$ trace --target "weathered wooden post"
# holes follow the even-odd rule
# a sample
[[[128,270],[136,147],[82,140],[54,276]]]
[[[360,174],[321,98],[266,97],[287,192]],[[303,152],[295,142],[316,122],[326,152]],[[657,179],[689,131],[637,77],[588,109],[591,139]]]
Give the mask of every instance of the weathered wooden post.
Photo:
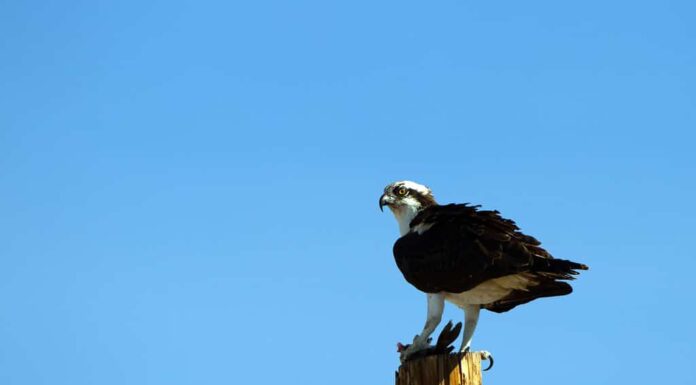
[[[481,352],[459,353],[450,353],[454,348],[451,344],[457,339],[462,327],[461,321],[453,326],[451,320],[442,330],[434,346],[421,350],[410,356],[402,364],[396,373],[396,385],[482,385],[481,359],[491,360],[488,369],[492,368],[493,361],[489,354]],[[399,350],[401,353],[406,346],[399,344]]]
[[[481,361],[482,357],[480,352],[474,352],[465,354],[460,353],[431,355],[418,359],[405,362],[400,366],[396,375],[396,385],[482,385]]]

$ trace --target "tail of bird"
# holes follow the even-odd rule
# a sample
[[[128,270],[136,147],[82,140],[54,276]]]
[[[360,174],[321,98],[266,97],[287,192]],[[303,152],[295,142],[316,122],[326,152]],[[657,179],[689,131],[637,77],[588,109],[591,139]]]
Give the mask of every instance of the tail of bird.
[[[514,290],[504,298],[493,303],[482,306],[488,310],[500,313],[508,311],[517,306],[539,298],[567,295],[573,292],[571,285],[563,281],[573,280],[575,275],[579,274],[578,270],[589,270],[588,266],[583,264],[567,260],[549,258],[537,257],[533,261],[530,273],[533,277],[534,285],[529,286],[523,290]]]
[[[535,273],[536,273],[557,279],[570,280],[574,279],[573,275],[577,275],[580,273],[576,270],[589,270],[588,266],[586,265],[568,260],[550,258],[538,257],[534,257],[530,270]]]

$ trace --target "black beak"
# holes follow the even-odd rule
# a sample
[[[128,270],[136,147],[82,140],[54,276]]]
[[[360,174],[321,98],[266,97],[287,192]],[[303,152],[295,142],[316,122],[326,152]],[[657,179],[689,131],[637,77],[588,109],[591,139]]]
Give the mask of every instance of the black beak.
[[[384,212],[383,211],[383,206],[387,205],[388,206],[389,204],[385,198],[386,198],[386,194],[384,194],[380,197],[379,201],[379,205],[380,211]]]

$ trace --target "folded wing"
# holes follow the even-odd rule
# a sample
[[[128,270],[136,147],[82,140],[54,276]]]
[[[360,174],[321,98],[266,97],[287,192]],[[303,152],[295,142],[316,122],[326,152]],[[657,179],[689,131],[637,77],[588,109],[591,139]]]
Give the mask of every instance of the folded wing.
[[[571,280],[578,270],[586,270],[587,266],[567,260],[554,259],[534,237],[523,234],[512,220],[502,218],[497,211],[479,210],[479,207],[462,203],[429,207],[418,214],[411,223],[411,228],[420,230],[411,232],[398,239],[393,248],[396,263],[406,280],[420,290],[429,293],[443,292],[460,293],[471,289],[488,280],[522,273],[530,285],[520,290],[514,290],[507,296],[493,303],[484,305],[487,309],[500,312],[509,310],[515,306],[540,297],[569,294],[573,289],[564,280]]]

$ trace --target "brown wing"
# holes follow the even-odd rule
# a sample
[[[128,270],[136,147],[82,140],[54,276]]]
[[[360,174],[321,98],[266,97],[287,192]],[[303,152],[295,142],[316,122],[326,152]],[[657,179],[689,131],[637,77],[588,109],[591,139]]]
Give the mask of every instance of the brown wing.
[[[472,206],[465,204],[451,204],[442,206],[432,206],[422,211],[411,223],[412,228],[419,225],[432,227],[420,234],[412,232],[400,238],[395,244],[393,249],[396,262],[406,280],[422,291],[431,293],[443,291],[457,293],[469,290],[487,280],[513,274],[524,273],[532,273],[541,280],[558,283],[552,291],[559,292],[571,287],[566,283],[557,280],[570,280],[577,270],[587,269],[586,265],[564,260],[554,259],[534,237],[523,234],[512,220],[502,218],[497,211],[478,210],[478,206]],[[503,308],[513,303],[508,302],[498,309],[490,308],[495,311],[507,311]]]

